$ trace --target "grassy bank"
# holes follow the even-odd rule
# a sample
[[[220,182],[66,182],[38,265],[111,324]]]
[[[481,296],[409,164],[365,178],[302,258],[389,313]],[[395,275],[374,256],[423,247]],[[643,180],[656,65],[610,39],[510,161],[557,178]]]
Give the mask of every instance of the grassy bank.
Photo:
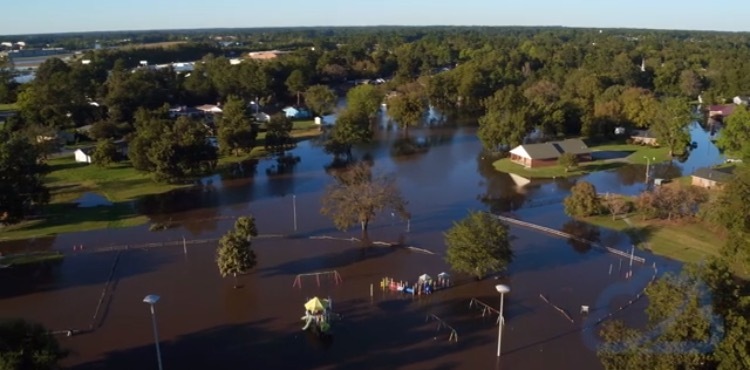
[[[7,266],[16,266],[29,265],[41,263],[59,261],[64,258],[63,254],[58,252],[35,252],[33,253],[8,255],[0,257],[0,265]]]
[[[138,214],[130,201],[149,195],[164,193],[188,185],[178,185],[155,182],[149,174],[136,171],[129,162],[122,162],[107,168],[76,162],[73,157],[63,157],[48,161],[51,171],[46,177],[46,184],[49,188],[52,196],[50,204],[44,209],[43,217],[0,229],[0,240],[23,239],[65,233],[86,231],[106,228],[127,227],[148,223],[148,218]],[[263,157],[268,154],[263,146],[263,135],[250,155],[236,156],[228,156],[220,158],[218,171],[232,163]],[[303,140],[321,134],[313,121],[297,121],[291,135],[297,140]],[[81,208],[77,206],[76,201],[87,193],[98,194],[113,204],[104,206]]]
[[[579,176],[594,172],[609,170],[629,164],[641,164],[662,162],[669,159],[667,148],[657,148],[646,146],[623,144],[610,144],[591,147],[592,155],[595,160],[581,163],[576,167],[567,171],[561,166],[552,166],[533,168],[527,168],[521,165],[514,163],[508,158],[501,159],[492,163],[496,170],[503,172],[516,174],[526,178],[549,178]]]
[[[14,103],[8,104],[2,103],[4,104],[0,104],[0,112],[6,111],[10,111],[17,110],[17,105]]]
[[[599,216],[580,219],[582,221],[605,228],[623,232],[627,234],[638,247],[649,250],[655,254],[663,256],[686,263],[695,263],[705,261],[709,258],[720,256],[720,249],[726,241],[725,236],[715,230],[707,224],[697,221],[642,220],[637,214],[633,214],[628,217],[630,224],[622,219],[613,220],[611,216]],[[749,277],[748,271],[742,271],[735,266],[735,273],[741,276]]]

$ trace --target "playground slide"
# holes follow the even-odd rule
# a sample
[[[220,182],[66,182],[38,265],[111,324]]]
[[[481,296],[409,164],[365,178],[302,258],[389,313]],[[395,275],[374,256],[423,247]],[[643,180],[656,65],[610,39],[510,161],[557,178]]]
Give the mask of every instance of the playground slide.
[[[306,320],[306,324],[305,325],[302,329],[304,331],[308,330],[308,329],[312,324],[314,320],[314,317],[312,316],[307,316],[302,318],[304,320]]]

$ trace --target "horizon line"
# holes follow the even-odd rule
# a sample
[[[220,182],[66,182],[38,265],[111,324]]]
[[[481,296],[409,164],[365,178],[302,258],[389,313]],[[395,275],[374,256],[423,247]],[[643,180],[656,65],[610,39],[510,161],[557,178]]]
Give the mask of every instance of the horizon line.
[[[642,31],[663,31],[696,32],[748,34],[750,31],[703,29],[658,28],[646,28],[615,26],[604,27],[590,26],[543,25],[455,25],[443,24],[421,25],[389,24],[371,25],[310,25],[288,26],[224,27],[169,28],[118,29],[108,30],[70,31],[63,31],[31,33],[2,34],[0,37],[27,36],[65,35],[76,34],[113,33],[140,32],[196,31],[221,30],[255,30],[272,29],[276,30],[291,29],[352,28],[384,28],[388,27],[411,28],[527,28],[531,29],[538,28],[559,28],[589,30],[619,30]]]

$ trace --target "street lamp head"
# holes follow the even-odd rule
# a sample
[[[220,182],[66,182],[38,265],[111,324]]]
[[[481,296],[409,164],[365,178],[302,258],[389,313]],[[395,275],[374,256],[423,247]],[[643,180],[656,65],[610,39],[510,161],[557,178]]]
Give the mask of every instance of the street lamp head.
[[[160,296],[152,294],[151,295],[147,295],[143,300],[143,302],[152,305],[156,304],[159,301],[160,297]]]
[[[501,294],[509,293],[510,292],[510,288],[507,285],[499,284],[495,286],[496,290]]]

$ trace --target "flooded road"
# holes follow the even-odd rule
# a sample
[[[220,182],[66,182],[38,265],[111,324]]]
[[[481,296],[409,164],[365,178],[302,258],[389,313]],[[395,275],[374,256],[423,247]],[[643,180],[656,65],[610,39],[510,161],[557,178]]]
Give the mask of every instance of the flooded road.
[[[409,157],[394,156],[393,146],[403,135],[383,121],[378,141],[355,150],[355,157],[371,157],[377,170],[395,174],[413,217],[408,224],[384,213],[373,224],[370,234],[376,240],[399,241],[431,251],[434,255],[387,247],[362,251],[356,243],[308,239],[312,235],[357,236],[356,230],[341,233],[319,213],[321,192],[331,180],[326,171],[332,160],[315,141],[304,142],[289,153],[300,161],[257,160],[203,180],[201,186],[138,200],[133,206],[155,222],[173,221],[178,227],[151,233],[147,225],[125,229],[98,230],[2,245],[5,250],[58,249],[71,253],[60,266],[46,273],[35,272],[0,287],[0,317],[23,317],[39,321],[53,330],[94,328],[92,332],[59,339],[73,353],[63,363],[76,369],[115,369],[156,368],[149,309],[141,300],[148,294],[160,294],[157,316],[165,368],[363,369],[368,368],[421,369],[457,369],[500,368],[495,355],[497,340],[496,317],[482,316],[482,310],[468,305],[474,297],[496,308],[500,300],[493,286],[501,281],[512,288],[505,301],[506,326],[503,338],[502,368],[545,369],[564,363],[567,368],[600,369],[591,340],[591,318],[615,311],[634,297],[633,291],[610,291],[618,282],[640,291],[653,274],[653,263],[661,272],[679,268],[679,264],[640,251],[648,263],[633,265],[634,278],[624,279],[630,267],[626,259],[558,238],[513,226],[515,259],[506,278],[481,281],[457,277],[455,287],[418,299],[377,289],[383,276],[412,281],[424,273],[434,276],[448,269],[443,260],[443,232],[472,209],[511,212],[520,219],[598,239],[603,243],[626,251],[631,243],[625,236],[574,223],[563,214],[561,202],[576,179],[536,180],[524,185],[509,175],[495,171],[489,159],[484,159],[473,127],[436,126],[412,130],[411,137],[429,150]],[[294,208],[298,219],[296,237],[258,239],[253,243],[260,263],[251,274],[240,278],[242,289],[232,289],[233,281],[220,279],[214,262],[215,243],[94,253],[95,248],[173,241],[217,238],[230,228],[236,216],[255,214],[260,234],[294,234]],[[333,298],[335,310],[343,315],[331,344],[310,339],[301,330],[304,301],[314,295]],[[637,193],[645,189],[646,167],[633,165],[586,176],[602,192]],[[654,165],[651,177],[676,177],[721,159],[714,147],[695,139],[705,132],[696,126],[692,132],[698,148],[684,163]],[[337,270],[344,282],[304,280],[301,288],[291,287],[297,273]],[[616,315],[633,323],[642,323],[644,302],[638,302]],[[436,331],[437,323],[425,321],[429,314],[437,315],[457,331],[459,341],[451,344],[447,328]],[[540,298],[540,294],[565,311],[573,322]],[[591,305],[589,317],[580,313],[581,305]],[[86,245],[84,252],[72,253],[72,245]],[[370,284],[376,284],[374,297],[369,296]]]

